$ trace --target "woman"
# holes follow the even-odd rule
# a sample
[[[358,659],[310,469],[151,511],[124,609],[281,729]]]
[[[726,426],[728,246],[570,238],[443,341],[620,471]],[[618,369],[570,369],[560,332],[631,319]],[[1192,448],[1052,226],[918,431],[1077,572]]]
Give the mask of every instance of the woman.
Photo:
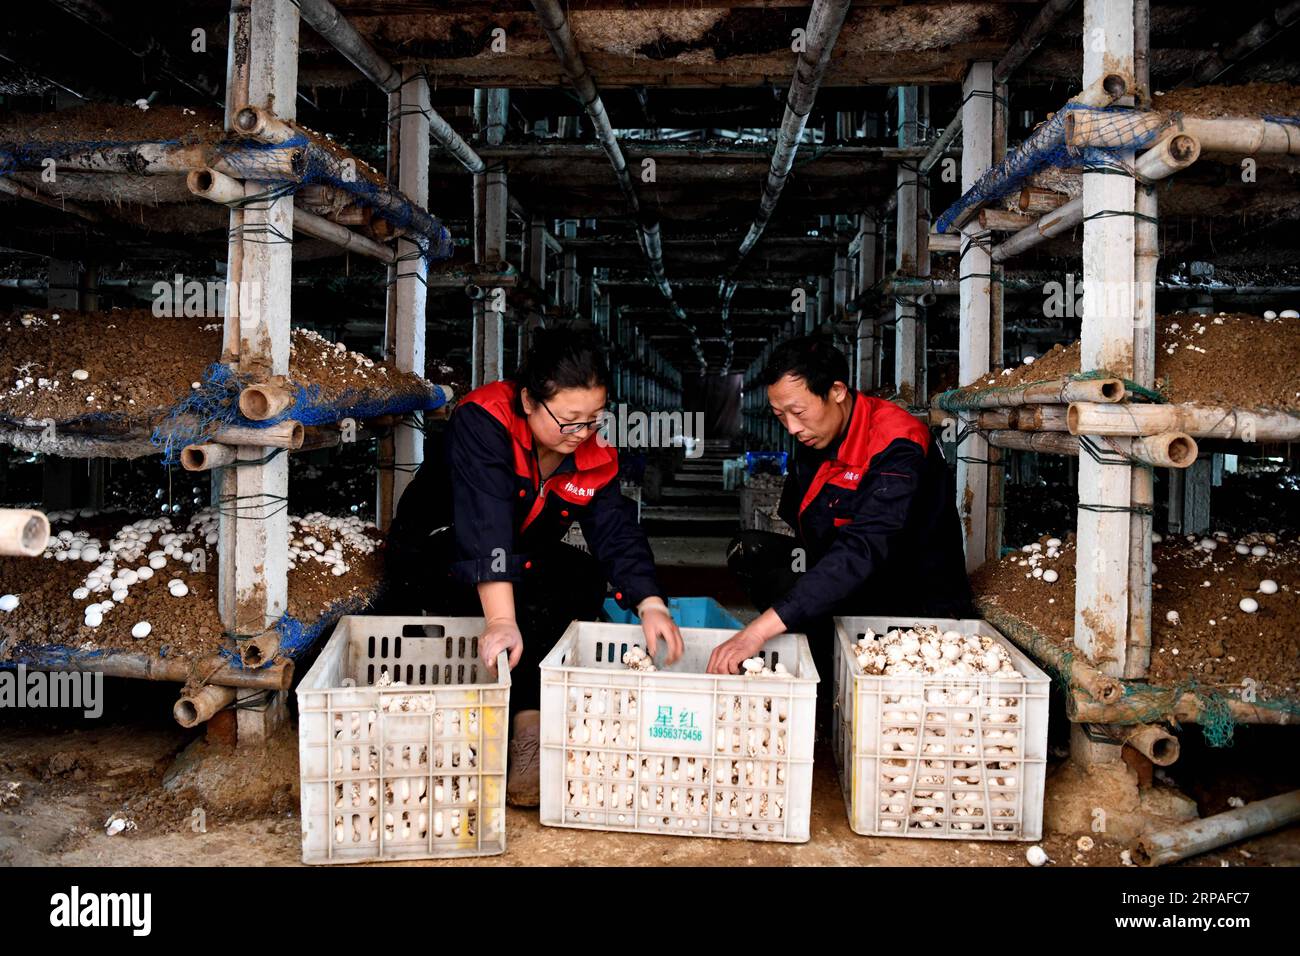
[[[621,606],[638,610],[650,655],[665,641],[670,664],[682,653],[682,637],[659,593],[652,553],[631,502],[620,494],[617,451],[596,439],[607,397],[608,371],[596,341],[591,335],[562,330],[538,333],[515,379],[482,386],[463,398],[451,416],[443,442],[428,442],[425,462],[403,494],[388,538],[387,562],[393,608],[449,615],[483,615],[486,623],[478,645],[481,659],[494,675],[498,653],[506,651],[512,672],[511,706],[513,730],[509,756],[508,801],[517,806],[538,805],[539,664],[572,620],[598,617],[609,581]],[[561,541],[571,523],[577,520],[592,551],[590,555]]]

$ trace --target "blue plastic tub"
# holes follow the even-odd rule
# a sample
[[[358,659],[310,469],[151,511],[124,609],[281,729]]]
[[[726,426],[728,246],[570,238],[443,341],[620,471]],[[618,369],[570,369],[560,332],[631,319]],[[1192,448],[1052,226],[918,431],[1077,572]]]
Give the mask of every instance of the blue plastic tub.
[[[746,470],[749,475],[762,474],[776,474],[783,475],[787,474],[788,453],[783,451],[761,451],[745,453]]]
[[[724,609],[715,599],[706,597],[675,597],[665,599],[674,620],[682,627],[718,628],[739,630],[743,627],[742,623]],[[622,609],[613,598],[607,598],[604,605],[604,616],[610,623],[640,623],[635,611]]]

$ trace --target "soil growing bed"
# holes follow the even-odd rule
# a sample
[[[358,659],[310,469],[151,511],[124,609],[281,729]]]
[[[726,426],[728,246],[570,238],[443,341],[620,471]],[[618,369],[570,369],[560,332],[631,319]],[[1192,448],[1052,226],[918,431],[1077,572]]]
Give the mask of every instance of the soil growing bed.
[[[1176,111],[1199,117],[1254,116],[1300,116],[1300,86],[1278,83],[1257,82],[1233,86],[1212,85],[1165,92],[1156,91],[1153,98],[1153,108],[1162,111]]]
[[[83,623],[85,606],[110,598],[110,591],[92,592],[82,600],[71,596],[99,562],[48,558],[0,558],[0,590],[19,596],[19,606],[7,614],[0,613],[0,660],[22,659],[30,649],[59,644],[79,651],[114,650],[161,656],[202,659],[230,645],[224,637],[216,599],[220,561],[215,544],[206,543],[206,568],[196,572],[184,562],[170,559],[148,579],[132,584],[125,599],[103,615],[103,623],[93,628]],[[324,517],[315,514],[290,521],[294,536],[314,535],[328,548],[339,540],[348,570],[339,576],[319,560],[289,561],[287,614],[310,625],[338,602],[371,600],[382,577],[382,552],[376,547],[366,553],[326,526]],[[52,522],[52,535],[64,530],[84,530],[104,543],[139,516],[128,513],[101,513],[69,522]],[[134,624],[148,620],[153,630],[142,639],[131,637]],[[177,598],[169,592],[168,581],[182,579],[189,593]],[[133,561],[117,561],[117,569],[149,565],[147,556]],[[368,526],[363,534],[377,545],[382,537],[378,530]],[[157,545],[163,531],[145,546],[146,553]],[[185,531],[185,525],[178,522],[175,531]]]
[[[1179,312],[1157,317],[1156,388],[1169,402],[1279,409],[1300,411],[1300,318],[1269,318],[1241,313],[1208,316]],[[987,387],[1007,388],[1074,375],[1080,372],[1080,345],[1077,341],[1067,346],[1057,345],[1028,365],[991,372],[959,391],[959,395],[970,395]]]
[[[31,309],[18,311],[0,322],[0,372],[5,373],[0,394],[0,418],[66,421],[90,414],[104,414],[146,428],[157,424],[175,404],[191,393],[193,385],[222,353],[222,319],[157,317],[143,309],[96,313]],[[347,349],[310,330],[292,330],[288,378],[295,384],[317,387],[325,404],[351,394],[379,398],[388,393],[432,393],[429,383],[415,375]],[[89,374],[81,381],[72,375],[77,369]]]
[[[1220,689],[1240,691],[1246,678],[1256,681],[1260,700],[1279,698],[1300,699],[1300,542],[1250,534],[1239,538],[1211,537],[1217,547],[1204,549],[1201,536],[1174,536],[1154,545],[1152,652],[1148,682],[1160,686],[1172,686],[1189,679]],[[1052,584],[1033,576],[1029,553],[1018,551],[980,569],[971,579],[976,595],[992,602],[1063,645],[1073,645],[1075,603],[1075,543],[1073,533],[1064,540],[1055,558],[1046,558],[1048,537],[1042,538],[1038,568],[1056,571],[1060,578]],[[1236,544],[1265,547],[1264,555],[1238,554]],[[1259,602],[1255,613],[1243,612],[1238,603],[1247,596]],[[1274,580],[1279,588],[1274,594],[1258,593],[1261,580]],[[1166,619],[1170,611],[1179,615],[1176,623]]]

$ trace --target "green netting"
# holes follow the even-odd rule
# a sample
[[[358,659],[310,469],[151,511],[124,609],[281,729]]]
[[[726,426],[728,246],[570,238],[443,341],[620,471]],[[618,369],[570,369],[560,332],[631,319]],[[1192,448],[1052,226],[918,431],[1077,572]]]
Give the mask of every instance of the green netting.
[[[1231,705],[1235,698],[1190,678],[1171,687],[1158,687],[1139,681],[1123,682],[1124,697],[1113,705],[1130,711],[1121,723],[1128,724],[1148,723],[1156,721],[1176,721],[1173,715],[1180,699],[1189,694],[1195,697],[1200,707],[1196,721],[1200,726],[1207,745],[1216,748],[1232,746],[1236,727],[1239,722],[1233,716]],[[1288,714],[1300,719],[1300,702],[1284,699],[1254,701],[1252,705],[1260,709]]]
[[[1178,723],[1173,716],[1183,695],[1192,694],[1197,700],[1200,709],[1196,720],[1208,745],[1215,748],[1232,747],[1237,721],[1233,715],[1232,704],[1237,699],[1217,688],[1189,679],[1170,687],[1160,687],[1141,681],[1120,681],[1124,697],[1106,706],[1119,716],[1106,722],[1122,725],[1132,725],[1157,722]],[[1087,693],[1073,679],[1074,652],[1043,634],[1027,623],[994,606],[980,601],[980,609],[984,617],[1036,661],[1049,675],[1070,702],[1074,689]],[[1288,699],[1254,700],[1251,705],[1262,710],[1288,714],[1300,721],[1300,702]]]

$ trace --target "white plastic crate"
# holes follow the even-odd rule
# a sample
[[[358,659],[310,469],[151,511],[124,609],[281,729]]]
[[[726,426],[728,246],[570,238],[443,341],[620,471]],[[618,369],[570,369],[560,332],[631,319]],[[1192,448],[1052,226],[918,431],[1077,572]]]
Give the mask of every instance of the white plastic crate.
[[[639,625],[573,622],[542,664],[541,821],[544,825],[660,834],[738,838],[806,843],[809,833],[817,673],[804,635],[784,634],[767,643],[762,654],[770,664],[783,663],[793,676],[789,678],[722,676],[704,673],[713,649],[736,633],[731,629],[682,628],[686,651],[672,667],[651,673],[629,670],[620,661],[631,646],[645,646]]]
[[[484,626],[482,618],[350,616],[340,618],[322,652],[297,689],[303,858],[304,863],[345,863],[501,854],[505,849],[504,808],[510,678],[505,654],[501,655],[495,681],[478,658],[478,638]]]
[[[898,617],[836,617],[833,746],[851,827],[858,834],[975,840],[1036,840],[1041,839],[1050,678],[986,621]],[[890,630],[930,625],[991,638],[1006,649],[1019,676],[963,678],[864,675],[852,649],[868,628],[882,636]]]

